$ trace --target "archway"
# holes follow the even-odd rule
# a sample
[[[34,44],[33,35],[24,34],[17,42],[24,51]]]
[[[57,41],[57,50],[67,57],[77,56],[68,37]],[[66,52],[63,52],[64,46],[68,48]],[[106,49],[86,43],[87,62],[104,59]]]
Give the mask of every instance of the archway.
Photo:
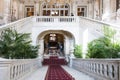
[[[48,31],[44,31],[40,33],[38,37],[37,42],[40,46],[39,52],[40,56],[41,54],[44,55],[50,55],[52,52],[53,54],[56,53],[60,56],[66,56],[70,54],[72,50],[73,51],[74,50],[75,40],[74,36],[69,32],[68,31],[58,30],[46,30]],[[61,45],[61,49],[60,47]]]

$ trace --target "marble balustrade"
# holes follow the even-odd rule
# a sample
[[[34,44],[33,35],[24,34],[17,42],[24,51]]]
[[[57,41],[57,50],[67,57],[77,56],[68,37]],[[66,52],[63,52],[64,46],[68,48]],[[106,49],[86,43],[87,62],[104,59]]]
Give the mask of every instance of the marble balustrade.
[[[41,63],[41,59],[12,59],[14,60],[10,59],[8,60],[0,61],[0,76],[1,74],[0,80],[18,80],[23,79],[27,76],[31,74],[33,72],[40,68],[42,64]]]
[[[85,73],[95,78],[95,80],[120,80],[120,60],[118,59],[73,59],[72,62],[72,67],[75,69]]]

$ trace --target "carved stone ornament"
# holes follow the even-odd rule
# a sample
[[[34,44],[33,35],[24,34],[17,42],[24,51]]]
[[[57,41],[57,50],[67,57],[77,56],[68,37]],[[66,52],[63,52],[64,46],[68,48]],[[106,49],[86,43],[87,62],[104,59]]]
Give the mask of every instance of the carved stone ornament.
[[[117,18],[119,18],[120,20],[120,7],[117,11]]]
[[[47,2],[50,2],[50,0],[47,0]]]

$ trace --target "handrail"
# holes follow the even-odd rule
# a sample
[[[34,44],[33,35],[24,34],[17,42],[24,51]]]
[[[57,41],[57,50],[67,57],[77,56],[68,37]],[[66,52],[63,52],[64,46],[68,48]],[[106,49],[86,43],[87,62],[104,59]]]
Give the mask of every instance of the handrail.
[[[25,20],[25,22],[31,19],[33,17],[26,17],[28,18],[24,18],[10,23],[0,26],[0,29],[5,28],[7,28],[11,25],[17,24],[21,22],[24,22]]]
[[[100,24],[107,25],[111,27],[115,27],[114,28],[119,30],[120,28],[120,26],[119,25],[108,22],[101,21],[93,19],[86,17],[79,17],[82,19],[88,20],[92,22],[95,22]]]
[[[19,32],[23,30],[24,30],[24,26],[31,22],[32,20],[31,21],[32,17],[27,17],[29,18],[24,18],[16,21],[14,22],[13,22],[0,26],[0,36],[1,34],[5,29],[9,28],[13,30],[15,30]]]
[[[114,36],[114,41],[120,41],[119,37],[120,35],[120,26],[119,25],[107,22],[97,20],[84,17],[80,17],[80,22],[79,23],[84,26],[81,27],[85,28],[84,27],[88,29],[89,29],[90,33],[97,36],[97,37],[100,36],[98,37],[103,36],[104,36],[104,31],[103,33],[104,26],[108,27],[116,31],[116,34]]]

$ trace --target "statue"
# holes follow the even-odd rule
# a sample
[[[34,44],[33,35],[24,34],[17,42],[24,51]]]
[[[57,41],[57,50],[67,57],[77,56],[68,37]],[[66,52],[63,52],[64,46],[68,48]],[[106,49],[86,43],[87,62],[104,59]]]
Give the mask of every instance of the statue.
[[[120,21],[120,7],[117,11],[117,21]]]

